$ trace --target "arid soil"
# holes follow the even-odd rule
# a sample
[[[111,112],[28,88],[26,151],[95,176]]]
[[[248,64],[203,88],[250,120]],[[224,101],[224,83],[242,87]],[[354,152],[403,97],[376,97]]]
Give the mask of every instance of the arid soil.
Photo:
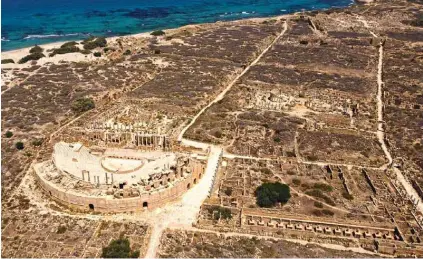
[[[373,3],[323,11],[306,12],[279,17],[187,26],[166,32],[164,36],[125,37],[108,40],[107,47],[95,49],[102,57],[79,54],[58,55],[23,64],[2,65],[2,243],[2,256],[7,257],[99,257],[103,246],[120,236],[129,237],[132,248],[141,250],[141,256],[179,257],[358,257],[378,255],[387,256],[423,256],[422,200],[423,196],[423,52],[422,1],[388,0]],[[175,213],[189,205],[185,200],[166,209],[140,214],[99,215],[75,212],[51,200],[37,187],[31,166],[35,162],[51,158],[51,145],[60,140],[79,141],[81,130],[100,118],[110,118],[129,105],[154,128],[158,122],[164,125],[175,150],[212,146],[212,150],[223,150],[223,159],[213,163],[218,169],[201,186],[213,187],[210,195],[201,205],[203,194],[186,214]],[[289,184],[292,196],[288,203],[268,209],[257,207],[255,191],[260,184],[275,181]],[[73,103],[80,98],[92,98],[96,108],[82,113],[71,109]],[[228,209],[233,216],[229,219],[215,219],[218,208]],[[20,58],[2,53],[2,58]],[[178,220],[180,215],[189,215],[188,219]]]

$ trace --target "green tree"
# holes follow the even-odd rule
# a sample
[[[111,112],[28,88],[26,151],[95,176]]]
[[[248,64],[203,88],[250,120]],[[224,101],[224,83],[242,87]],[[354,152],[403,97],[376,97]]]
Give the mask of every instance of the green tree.
[[[9,131],[6,131],[5,136],[7,138],[11,138],[13,136],[13,132]]]
[[[110,241],[110,244],[102,249],[102,257],[105,258],[138,258],[140,254],[140,250],[131,250],[129,240],[126,238],[118,238],[120,239]]]
[[[280,203],[284,204],[288,202],[291,196],[290,191],[290,189],[288,185],[280,183],[281,182],[275,182],[273,183],[264,183],[257,188],[255,192],[255,193],[257,200],[257,205],[261,207],[264,207],[269,208],[274,206],[278,203]]]
[[[75,113],[81,113],[92,109],[95,108],[95,104],[92,98],[78,98],[72,103],[71,108]]]
[[[24,149],[24,143],[19,141],[19,142],[16,143],[15,146],[18,150],[20,150]]]

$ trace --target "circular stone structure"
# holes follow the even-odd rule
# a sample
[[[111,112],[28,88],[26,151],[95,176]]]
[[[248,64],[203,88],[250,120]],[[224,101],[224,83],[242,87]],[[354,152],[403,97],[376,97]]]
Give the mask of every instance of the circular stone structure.
[[[99,151],[94,151],[78,143],[71,144],[60,142],[54,145],[54,151],[51,160],[34,165],[37,180],[40,186],[53,199],[76,210],[104,212],[102,213],[138,211],[160,207],[166,203],[177,199],[200,180],[205,170],[206,156],[157,151],[146,152],[130,149],[106,149]]]

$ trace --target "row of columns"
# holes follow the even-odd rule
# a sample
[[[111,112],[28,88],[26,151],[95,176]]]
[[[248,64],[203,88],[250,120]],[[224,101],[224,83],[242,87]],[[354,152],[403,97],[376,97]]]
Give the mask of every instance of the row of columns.
[[[138,146],[152,146],[156,147],[159,146],[163,147],[165,146],[166,136],[158,136],[156,135],[146,136],[135,134],[137,135],[133,135],[133,143],[134,143]]]
[[[86,170],[82,170],[82,180],[89,182],[91,182],[90,172]],[[110,178],[107,172],[105,172],[105,184],[113,184],[114,180],[113,179],[113,173],[110,173]],[[94,184],[96,184],[98,187],[101,183],[100,182],[100,176],[95,176],[94,174],[93,178]],[[110,179],[110,183],[109,181]]]

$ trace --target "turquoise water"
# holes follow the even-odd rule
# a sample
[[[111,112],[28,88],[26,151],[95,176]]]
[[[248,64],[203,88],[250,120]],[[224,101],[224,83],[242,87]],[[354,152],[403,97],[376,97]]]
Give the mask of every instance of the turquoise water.
[[[351,4],[353,0],[298,0],[294,1],[282,0],[155,0],[127,0],[123,1],[111,0],[3,0],[1,8],[1,46],[4,51],[53,42],[82,39],[92,35],[114,36],[119,35],[124,35],[161,29],[173,28],[189,24],[211,22],[222,20],[234,20],[255,17],[265,17],[305,10],[324,9],[334,7],[343,7]]]

